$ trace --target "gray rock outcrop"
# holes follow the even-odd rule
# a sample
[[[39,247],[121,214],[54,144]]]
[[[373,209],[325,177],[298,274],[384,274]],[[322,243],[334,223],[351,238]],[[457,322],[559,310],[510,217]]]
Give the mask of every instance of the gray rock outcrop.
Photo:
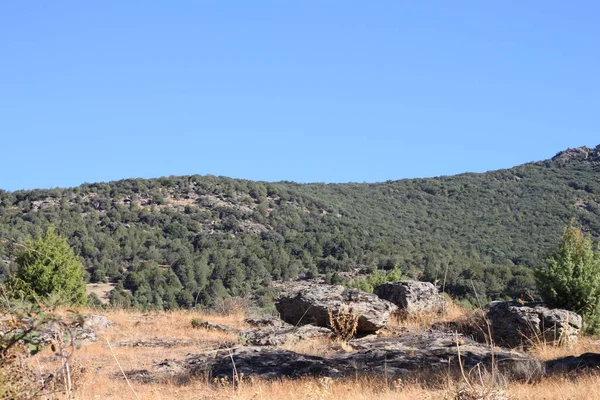
[[[90,313],[86,314],[81,314],[81,320],[82,318],[81,324],[82,328],[87,329],[106,329],[115,326],[115,323],[111,321],[105,316],[100,314],[95,314]]]
[[[366,334],[375,332],[386,325],[391,314],[398,309],[395,305],[374,295],[355,289],[348,289],[342,286],[338,286],[305,283],[294,285],[289,291],[278,298],[274,304],[280,315],[282,320],[293,325],[313,324],[317,326],[329,327],[329,311],[335,315],[339,313],[348,313],[358,316],[357,334]]]
[[[210,376],[214,378],[231,378],[234,364],[236,373],[248,377],[258,377],[264,379],[298,378],[305,376],[330,377],[334,378],[359,375],[384,376],[390,379],[409,377],[413,374],[434,379],[447,375],[450,371],[458,374],[460,361],[468,370],[479,364],[491,371],[492,360],[495,360],[499,372],[508,379],[527,380],[535,379],[543,374],[544,364],[527,354],[517,352],[491,348],[458,335],[435,331],[421,333],[408,333],[392,338],[382,338],[371,336],[348,342],[356,350],[322,357],[302,354],[274,347],[260,347],[254,346],[208,351],[202,353],[189,355],[184,360],[167,360],[160,362],[155,366],[174,365],[172,379],[183,370],[189,376]],[[130,378],[138,376],[148,377],[155,372],[147,371],[141,374],[138,370]],[[164,378],[164,368],[160,374],[156,374],[156,379]]]
[[[97,330],[107,329],[116,325],[105,316],[100,314],[77,314],[74,319],[70,324],[51,322],[42,326],[40,330],[39,341],[45,343],[49,343],[56,342],[59,338],[69,345],[72,341],[79,344],[84,343],[96,342],[98,339]]]
[[[288,324],[277,317],[267,317],[253,318],[251,317],[244,320],[247,324],[254,328],[265,327],[274,327],[293,326]]]
[[[138,340],[122,341],[114,343],[110,346],[129,347],[135,347],[158,348],[169,348],[181,346],[191,346],[197,344],[197,343],[193,341],[175,340],[165,340],[160,338],[156,338],[153,340]]]
[[[209,321],[204,321],[192,320],[192,327],[197,328],[202,328],[207,330],[211,330],[218,331],[225,333],[232,333],[236,334],[240,332],[240,330],[236,328],[223,324],[214,323]]]
[[[546,362],[546,370],[548,374],[564,373],[579,372],[587,370],[590,371],[596,371],[600,370],[600,353],[585,353],[578,356],[569,356],[551,360]]]
[[[563,343],[573,343],[577,341],[582,324],[581,316],[573,312],[560,309],[551,309],[540,303],[525,303],[496,301],[489,304],[486,311],[486,318],[490,323],[494,342],[499,345],[513,348],[518,346],[529,347],[539,343],[555,345]]]
[[[297,327],[289,325],[284,327],[252,328],[242,331],[240,335],[242,339],[246,344],[256,346],[279,346],[287,344],[293,344],[300,341],[315,338],[327,338],[331,337],[332,333],[330,329],[323,327],[319,327],[312,325],[305,325]]]
[[[391,302],[397,306],[401,314],[410,315],[426,312],[440,312],[444,310],[445,302],[444,298],[439,294],[438,290],[432,283],[408,280],[383,284],[374,288],[374,294],[381,298]]]

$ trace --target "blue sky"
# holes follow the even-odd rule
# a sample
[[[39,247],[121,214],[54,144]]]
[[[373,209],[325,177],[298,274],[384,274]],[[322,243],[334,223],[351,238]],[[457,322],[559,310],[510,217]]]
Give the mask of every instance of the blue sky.
[[[469,171],[480,172],[547,158],[568,147],[600,144],[600,31],[598,2],[530,1],[472,2],[452,1],[206,1],[101,1],[2,2],[0,6],[0,186],[4,190],[59,187],[126,178],[195,174],[211,174],[258,180],[313,182],[357,182],[448,175]]]

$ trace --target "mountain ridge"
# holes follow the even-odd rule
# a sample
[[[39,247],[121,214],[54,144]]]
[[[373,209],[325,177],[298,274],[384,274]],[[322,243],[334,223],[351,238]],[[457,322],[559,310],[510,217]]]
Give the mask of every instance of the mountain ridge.
[[[550,159],[488,172],[370,183],[319,183],[265,182],[199,175],[123,180],[80,185],[72,188],[43,189],[8,192],[0,190],[0,231],[9,241],[20,242],[28,235],[39,234],[52,223],[82,257],[91,282],[111,282],[118,285],[111,295],[113,303],[144,308],[189,307],[199,302],[208,307],[229,296],[251,296],[266,306],[272,293],[271,281],[321,275],[328,281],[349,283],[361,275],[398,267],[407,276],[443,284],[452,295],[475,301],[475,292],[485,299],[527,296],[535,291],[531,268],[540,264],[558,239],[565,224],[573,219],[596,238],[600,233],[600,145],[592,149],[584,146],[559,152]],[[12,260],[11,248],[0,246],[0,259]],[[15,267],[3,262],[0,279]]]
[[[106,181],[90,182],[84,182],[78,185],[72,186],[59,186],[55,187],[8,190],[0,188],[0,192],[10,193],[23,192],[42,190],[50,190],[63,189],[67,190],[74,189],[81,186],[88,185],[109,184],[123,181],[140,179],[147,180],[163,179],[183,177],[202,176],[209,177],[222,178],[261,183],[274,183],[304,185],[313,185],[317,184],[328,185],[363,184],[377,184],[401,181],[415,179],[429,179],[463,175],[466,174],[481,174],[515,168],[525,165],[550,161],[569,160],[580,155],[579,157],[585,159],[589,156],[595,162],[600,161],[600,144],[593,148],[583,146],[568,148],[557,153],[549,159],[544,160],[532,161],[506,168],[493,169],[481,172],[467,171],[455,174],[447,175],[446,174],[431,176],[394,179],[388,179],[384,181],[366,182],[353,181],[343,182],[301,182],[286,180],[275,181],[261,180],[256,180],[244,178],[237,178],[221,175],[208,174],[202,175],[195,174],[191,175],[166,175],[148,178],[140,177],[129,177]]]

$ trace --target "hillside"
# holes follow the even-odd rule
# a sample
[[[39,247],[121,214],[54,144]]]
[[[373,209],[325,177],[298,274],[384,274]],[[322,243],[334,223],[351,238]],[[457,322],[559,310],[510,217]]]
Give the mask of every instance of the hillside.
[[[523,297],[535,289],[530,268],[542,262],[570,219],[574,219],[597,238],[600,234],[600,145],[593,149],[582,147],[561,152],[551,159],[487,173],[364,184],[298,184],[291,182],[268,183],[199,175],[153,179],[130,179],[107,183],[85,184],[74,188],[9,192],[0,191],[0,233],[5,240],[0,248],[1,276],[10,273],[13,248],[5,243],[22,242],[27,235],[39,233],[52,223],[82,257],[91,282],[109,282],[118,284],[111,294],[111,303],[165,309],[197,305],[214,306],[229,296],[252,296],[262,305],[269,305],[273,281],[322,275],[328,280],[343,281],[362,273],[398,267],[408,276],[437,282],[455,296],[473,299],[474,289],[480,298]]]

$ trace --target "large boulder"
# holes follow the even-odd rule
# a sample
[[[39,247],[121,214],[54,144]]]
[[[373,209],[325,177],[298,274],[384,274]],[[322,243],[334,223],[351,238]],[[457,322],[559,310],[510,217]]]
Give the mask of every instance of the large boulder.
[[[409,280],[383,284],[374,288],[374,294],[381,298],[389,301],[393,303],[398,307],[400,312],[405,315],[411,315],[426,312],[439,312],[443,311],[445,304],[444,298],[439,294],[438,290],[432,283]]]
[[[582,324],[582,317],[571,311],[560,309],[551,309],[540,303],[526,303],[497,301],[489,304],[486,311],[486,317],[490,324],[493,339],[496,344],[509,347],[530,347],[537,344],[549,344],[554,345],[577,342]]]
[[[348,289],[342,286],[306,283],[299,283],[289,288],[287,292],[279,297],[275,303],[276,308],[280,314],[282,320],[293,325],[302,325],[311,324],[323,327],[330,327],[330,313],[334,316],[345,313],[358,316],[356,334],[366,334],[375,332],[386,325],[391,314],[398,309],[395,305],[374,295],[355,289]]]

